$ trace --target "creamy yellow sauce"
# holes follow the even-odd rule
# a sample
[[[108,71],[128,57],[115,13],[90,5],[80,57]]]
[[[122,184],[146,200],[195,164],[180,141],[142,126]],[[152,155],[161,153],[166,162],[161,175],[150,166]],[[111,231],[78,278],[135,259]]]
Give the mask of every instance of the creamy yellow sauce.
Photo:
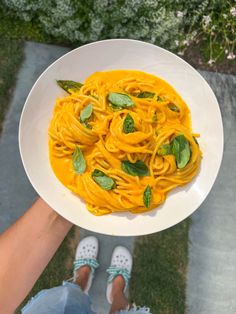
[[[190,182],[197,173],[201,159],[201,152],[192,135],[190,111],[180,95],[165,81],[157,77],[143,72],[131,70],[116,70],[107,72],[97,72],[87,78],[80,90],[64,97],[57,99],[49,129],[49,153],[52,169],[59,180],[67,187],[85,201],[89,211],[96,215],[100,215],[120,211],[129,211],[135,213],[140,213],[156,207],[164,202],[169,191],[176,187]],[[158,155],[158,150],[163,144],[170,143],[174,137],[183,134],[188,141],[191,149],[191,157],[187,165],[182,169],[177,169],[175,157],[171,154],[163,156]],[[149,169],[149,175],[141,177],[128,175],[121,168],[121,160],[127,160],[133,163],[141,159]],[[135,105],[115,112],[109,104],[107,95],[112,92],[126,94],[131,98]],[[116,182],[116,187],[110,190],[104,190],[92,178],[93,169],[99,169]],[[81,174],[76,174],[71,159],[77,145],[80,148],[86,161],[86,171]],[[89,119],[90,129],[80,122],[80,112],[91,103],[94,111]],[[135,132],[125,134],[123,130],[124,119],[129,112],[135,124]],[[151,188],[152,194],[150,207],[145,207],[143,199],[144,191],[148,184]],[[150,92],[156,95],[152,98],[140,98],[136,96],[142,92]],[[171,110],[170,105],[178,107],[178,112]]]

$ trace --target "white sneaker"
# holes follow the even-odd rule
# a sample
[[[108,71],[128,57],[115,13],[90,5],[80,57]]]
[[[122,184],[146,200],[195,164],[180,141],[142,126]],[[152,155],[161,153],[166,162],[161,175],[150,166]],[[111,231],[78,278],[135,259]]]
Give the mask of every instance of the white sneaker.
[[[89,276],[88,282],[84,291],[87,295],[89,293],[88,292],[91,287],[94,275],[94,273],[96,269],[99,265],[97,261],[98,250],[99,246],[97,238],[93,236],[90,236],[83,238],[79,243],[76,250],[74,265],[74,281],[77,279],[76,274],[78,269],[83,266],[88,265],[91,269]]]
[[[120,275],[124,278],[125,282],[125,289],[123,290],[126,290],[131,275],[133,260],[132,256],[128,249],[123,246],[117,246],[114,250],[112,254],[110,266],[107,270],[107,271],[109,275],[106,294],[107,299],[110,304],[113,302],[111,295],[112,289],[112,283],[115,277],[119,276]]]

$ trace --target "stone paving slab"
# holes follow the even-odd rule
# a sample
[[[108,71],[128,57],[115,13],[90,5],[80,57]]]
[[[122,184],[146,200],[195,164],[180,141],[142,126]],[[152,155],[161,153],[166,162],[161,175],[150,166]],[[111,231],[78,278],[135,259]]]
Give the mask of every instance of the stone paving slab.
[[[9,110],[3,125],[3,130],[0,139],[0,171],[1,175],[0,186],[0,232],[1,232],[18,219],[31,204],[36,197],[36,193],[32,187],[24,171],[19,152],[18,141],[18,130],[20,115],[27,96],[31,88],[39,76],[51,63],[64,54],[70,49],[62,47],[28,42],[25,46],[25,58],[17,77],[16,87],[11,101]]]
[[[236,168],[235,164],[236,160],[236,77],[231,75],[227,75],[201,71],[201,73],[209,83],[216,95],[220,104],[223,119],[224,129],[224,155],[220,171],[214,186],[206,200],[202,205],[192,216],[192,222],[189,235],[189,261],[187,283],[187,303],[188,313],[193,314],[236,314]]]

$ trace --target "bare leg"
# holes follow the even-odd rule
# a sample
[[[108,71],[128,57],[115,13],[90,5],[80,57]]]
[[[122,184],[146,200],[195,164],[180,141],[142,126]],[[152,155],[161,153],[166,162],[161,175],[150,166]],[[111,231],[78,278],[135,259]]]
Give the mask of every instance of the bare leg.
[[[0,259],[1,263],[0,272],[0,301],[1,313],[7,314],[13,313],[29,292],[40,275],[54,254],[67,233],[70,229],[72,224],[59,215],[41,199],[38,199],[31,208],[0,236]]]
[[[129,302],[124,293],[125,283],[125,282],[122,276],[120,275],[116,277],[115,277],[112,283],[112,300],[113,300],[110,311],[110,314],[116,313],[118,311],[127,309]]]
[[[89,276],[91,270],[89,266],[86,265],[81,267],[76,271],[76,279],[74,283],[75,283],[80,286],[83,291],[85,290],[88,280]]]

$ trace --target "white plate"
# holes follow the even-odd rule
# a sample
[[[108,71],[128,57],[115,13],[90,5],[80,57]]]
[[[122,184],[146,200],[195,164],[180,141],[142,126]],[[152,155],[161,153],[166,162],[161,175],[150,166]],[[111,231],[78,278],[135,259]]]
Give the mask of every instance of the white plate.
[[[46,69],[34,85],[26,101],[21,117],[19,132],[19,139],[20,151],[25,170],[34,188],[45,201],[61,215],[78,226],[97,232],[112,235],[128,236],[148,234],[163,230],[180,222],[195,211],[202,203],[212,188],[220,166],[223,153],[223,129],[221,115],[217,100],[212,90],[202,76],[187,63],[180,58],[164,49],[141,41],[121,39],[96,42],[83,46],[68,53],[59,59]],[[191,183],[170,193],[165,203],[156,210],[143,214],[135,215],[127,213],[119,214],[111,214],[98,217],[94,216],[87,211],[83,202],[60,183],[54,174],[49,163],[48,144],[48,137],[47,133],[50,119],[51,119],[56,97],[65,94],[56,84],[55,79],[68,79],[83,82],[88,76],[97,71],[104,71],[113,69],[135,69],[147,72],[162,78],[172,85],[185,101],[191,110],[193,131],[202,135],[199,141],[203,153],[203,157],[200,171],[195,180]]]

